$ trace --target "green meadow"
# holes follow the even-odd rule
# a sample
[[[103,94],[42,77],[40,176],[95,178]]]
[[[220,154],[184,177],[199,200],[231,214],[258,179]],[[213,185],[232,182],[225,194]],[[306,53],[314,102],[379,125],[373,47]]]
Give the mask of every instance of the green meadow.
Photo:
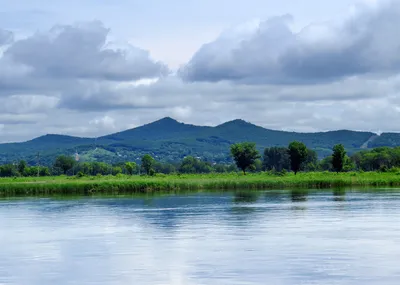
[[[322,189],[338,187],[387,187],[393,187],[400,186],[400,172],[353,172],[343,173],[321,172],[311,172],[294,174],[288,173],[282,176],[265,172],[244,175],[236,173],[224,174],[186,174],[145,176],[129,175],[84,177],[68,176],[63,176],[28,178],[24,177],[10,178],[0,178],[0,196],[24,196],[47,195],[63,195],[124,194],[184,191],[220,190],[257,190],[303,188]]]

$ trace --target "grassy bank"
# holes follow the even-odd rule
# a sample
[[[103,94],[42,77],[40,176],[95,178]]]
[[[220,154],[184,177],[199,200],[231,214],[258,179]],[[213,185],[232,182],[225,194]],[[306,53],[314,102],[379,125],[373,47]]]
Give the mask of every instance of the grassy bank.
[[[164,191],[169,192],[187,190],[191,191],[204,190],[269,189],[300,188],[322,188],[364,186],[400,186],[400,176],[396,173],[378,173],[374,172],[358,173],[337,173],[314,172],[310,173],[288,174],[284,176],[277,176],[264,173],[250,174],[245,176],[238,174],[185,175],[162,175],[153,177],[133,176],[122,176],[84,177],[80,178],[74,177],[52,177],[30,178],[0,178],[0,196],[61,195],[89,195],[98,193],[107,194],[120,194],[143,193],[158,191]]]

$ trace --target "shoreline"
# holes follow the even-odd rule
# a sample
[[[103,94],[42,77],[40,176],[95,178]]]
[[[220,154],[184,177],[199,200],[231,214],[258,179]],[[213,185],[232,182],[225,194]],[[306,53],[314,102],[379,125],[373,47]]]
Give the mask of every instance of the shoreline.
[[[0,196],[24,196],[47,195],[80,195],[109,194],[113,195],[124,194],[141,194],[157,192],[191,191],[214,190],[259,190],[300,188],[305,189],[325,189],[345,187],[393,187],[400,186],[400,175],[396,173],[385,173],[369,172],[361,173],[355,172],[345,173],[309,172],[295,175],[291,173],[284,176],[277,176],[265,173],[249,174],[245,176],[240,174],[204,174],[182,175],[161,175],[152,177],[123,175],[118,177],[114,176],[92,177],[64,177],[66,176],[31,178],[0,178]]]

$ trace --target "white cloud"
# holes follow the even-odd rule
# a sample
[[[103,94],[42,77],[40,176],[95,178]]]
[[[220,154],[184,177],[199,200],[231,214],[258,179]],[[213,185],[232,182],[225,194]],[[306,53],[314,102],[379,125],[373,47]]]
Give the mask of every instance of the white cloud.
[[[13,41],[14,37],[13,33],[12,32],[1,29],[0,30],[0,46],[6,45],[11,43]]]
[[[168,72],[166,65],[153,59],[148,52],[140,48],[114,40],[114,35],[99,22],[61,25],[23,37],[9,38],[10,32],[0,32],[0,42],[4,43],[0,57],[0,123],[3,127],[0,141],[23,140],[47,133],[60,133],[83,136],[98,136],[138,126],[168,115],[189,124],[214,125],[230,120],[240,118],[268,128],[301,131],[341,129],[400,131],[395,122],[400,120],[400,88],[400,43],[396,28],[400,13],[398,2],[381,2],[356,5],[344,20],[312,23],[297,31],[292,28],[298,26],[295,18],[288,15],[261,20],[251,20],[223,32],[218,39],[202,46],[182,71],[186,81]],[[181,49],[178,36],[165,33],[161,39],[177,46],[176,53]],[[139,36],[128,35],[127,39],[134,43]],[[157,49],[165,49],[159,43]]]
[[[115,129],[115,120],[111,117],[107,115],[104,116],[100,118],[96,118],[90,121],[89,124],[94,125],[103,129],[107,130],[111,130]]]
[[[168,71],[166,66],[158,62],[151,60],[148,52],[144,50],[131,46],[124,50],[111,49],[107,47],[107,37],[109,33],[109,29],[105,28],[101,22],[90,22],[67,26],[55,26],[49,31],[45,33],[37,33],[27,38],[16,41],[5,51],[4,57],[12,59],[15,62],[33,68],[32,73],[36,76],[43,76],[51,78],[70,78],[83,79],[114,80],[118,81],[125,80],[136,80],[149,77],[156,77],[166,74]]]
[[[5,113],[1,113],[0,116],[0,123],[8,125],[19,124],[34,124],[40,121],[44,121],[47,117],[47,114],[41,113],[43,114],[37,113],[17,114]]]
[[[174,118],[179,119],[185,119],[189,118],[192,113],[192,108],[189,106],[177,106],[172,108],[172,113],[174,117]]]
[[[248,30],[244,33],[229,33],[228,38],[224,33],[213,42],[203,45],[195,54],[187,65],[180,70],[180,74],[188,81],[203,81],[216,82],[226,80],[239,83],[258,84],[313,84],[323,82],[332,82],[349,76],[372,75],[392,75],[400,72],[400,39],[397,32],[397,28],[400,24],[400,1],[391,1],[374,5],[359,5],[356,13],[339,24],[329,23],[310,24],[298,33],[293,32],[290,27],[291,16],[284,16],[272,18],[262,22],[254,29]]]
[[[0,98],[0,112],[4,113],[17,114],[38,113],[42,112],[46,113],[50,109],[56,108],[60,98],[47,96],[30,94],[22,94],[20,95],[14,95],[7,97]]]

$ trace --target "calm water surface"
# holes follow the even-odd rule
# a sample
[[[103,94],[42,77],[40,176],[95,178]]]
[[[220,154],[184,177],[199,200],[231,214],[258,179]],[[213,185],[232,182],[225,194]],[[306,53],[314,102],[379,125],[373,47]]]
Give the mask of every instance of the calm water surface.
[[[353,192],[333,191],[271,191],[245,195],[240,193],[207,193],[156,197],[55,199],[47,198],[14,199],[0,200],[0,284],[36,285],[57,284],[92,284],[195,285],[306,284],[350,284],[354,285],[383,284],[400,284],[400,190]]]

